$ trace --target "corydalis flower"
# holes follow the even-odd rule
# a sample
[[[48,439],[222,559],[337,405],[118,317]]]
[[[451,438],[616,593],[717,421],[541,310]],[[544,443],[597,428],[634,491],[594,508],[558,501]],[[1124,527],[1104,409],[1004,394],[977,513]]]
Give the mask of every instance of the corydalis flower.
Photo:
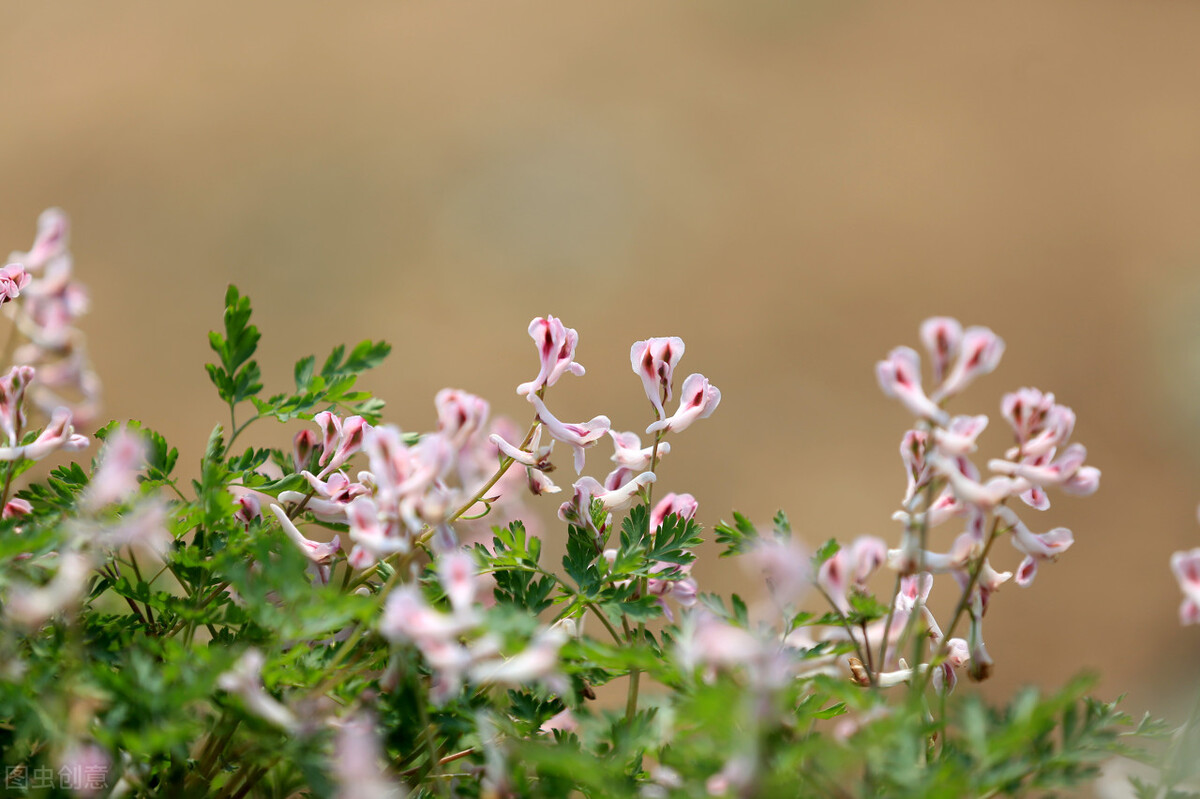
[[[921,326],[921,337],[932,358],[935,380],[942,380],[941,385],[929,395],[923,390],[920,369],[920,357],[915,350],[904,346],[893,349],[884,360],[877,363],[876,374],[880,387],[886,395],[898,399],[913,415],[945,426],[950,418],[940,406],[943,400],[962,391],[976,378],[995,369],[1004,351],[1004,342],[988,328],[972,327],[963,332],[958,321],[945,317],[933,317]],[[948,367],[951,359],[956,357],[953,367]]]
[[[439,391],[435,398],[435,405],[438,417],[438,431],[447,437],[455,447],[461,449],[478,433],[486,427],[490,409],[488,402],[477,396],[461,390],[447,388]]]
[[[1184,597],[1179,609],[1180,623],[1186,625],[1200,623],[1200,547],[1189,551],[1178,551],[1171,556],[1170,564]]]
[[[552,437],[571,446],[575,450],[574,464],[577,474],[581,474],[585,461],[585,449],[594,445],[607,434],[611,427],[611,422],[607,416],[597,416],[589,421],[576,424],[562,422],[549,412],[544,403],[537,395],[531,394],[528,399],[534,407],[540,421]]]
[[[643,487],[655,481],[655,473],[644,471],[618,489],[608,490],[594,478],[587,476],[580,478],[574,485],[574,498],[560,507],[558,515],[561,520],[568,523],[579,523],[590,518],[590,510],[593,501],[599,501],[606,512],[621,509],[628,506]]]
[[[63,258],[68,258],[69,222],[65,213],[59,208],[51,208],[42,212],[38,220],[34,243],[28,252],[13,252],[8,259],[13,262],[19,262],[27,269],[34,272],[40,272],[48,263]]]
[[[641,378],[646,394],[656,411],[656,418],[661,419],[665,414],[663,402],[672,398],[673,371],[684,353],[685,347],[684,342],[679,337],[659,337],[636,342],[632,345],[630,354],[633,371]]]
[[[550,386],[554,385],[564,373],[569,372],[577,376],[582,376],[586,373],[584,367],[573,360],[578,340],[578,334],[574,329],[566,328],[560,320],[552,316],[538,317],[531,321],[528,332],[538,348],[540,369],[534,380],[520,385],[517,389],[518,395],[533,395]]]
[[[327,565],[340,550],[340,538],[336,535],[331,542],[325,543],[310,540],[303,535],[279,505],[271,504],[271,509],[286,535],[292,540],[306,557],[315,564],[322,565]]]
[[[111,503],[128,501],[137,490],[139,476],[145,464],[147,449],[146,438],[123,427],[107,437],[101,456],[100,463],[87,488],[82,503],[86,509],[95,510]]]
[[[940,382],[947,373],[951,363],[958,354],[961,345],[963,333],[961,324],[955,319],[948,317],[933,317],[924,321],[920,328],[920,337],[933,362],[934,382]]]
[[[20,295],[20,291],[29,284],[31,277],[20,264],[10,264],[0,268],[0,304],[17,299]]]
[[[233,667],[218,678],[218,685],[221,689],[239,696],[251,712],[269,723],[288,731],[295,730],[298,726],[296,717],[287,707],[267,693],[262,683],[261,674],[265,659],[261,652],[256,649],[248,649]]]
[[[679,407],[672,416],[654,423],[647,428],[646,433],[651,434],[662,432],[682,432],[695,421],[710,416],[719,405],[721,398],[721,391],[711,384],[707,378],[697,373],[688,376],[682,386]]]
[[[554,483],[547,473],[554,470],[554,465],[548,460],[553,448],[554,440],[544,447],[540,445],[541,437],[544,426],[539,424],[530,441],[528,451],[513,445],[497,434],[490,435],[489,441],[496,446],[500,453],[525,467],[530,492],[535,495],[559,493],[561,489]]]
[[[82,597],[91,567],[91,562],[86,556],[78,552],[70,552],[59,556],[57,573],[49,582],[39,588],[18,584],[10,585],[5,611],[9,618],[29,628],[38,627],[53,615],[74,605]]]
[[[40,460],[56,450],[77,451],[87,447],[90,442],[86,435],[76,434],[71,423],[72,417],[71,412],[64,408],[54,410],[49,423],[37,437],[28,445],[8,447],[0,447],[0,461],[12,461],[24,459]]]
[[[940,402],[944,399],[959,393],[978,377],[991,372],[997,367],[1005,349],[1005,343],[994,332],[985,327],[971,327],[964,332],[959,347],[959,354],[954,366],[944,381],[931,397],[934,402]]]
[[[361,449],[367,432],[371,428],[361,416],[353,416],[343,419],[328,411],[315,414],[313,420],[322,428],[323,440],[323,449],[319,463],[323,468],[320,474],[324,475],[341,467],[347,460]]]
[[[668,493],[655,506],[651,512],[649,526],[651,531],[656,531],[660,529],[667,518],[671,516],[677,516],[682,520],[689,520],[693,518],[698,509],[698,502],[692,494],[685,494]]]
[[[817,574],[817,582],[822,590],[840,611],[845,612],[849,610],[848,590],[852,585],[860,587],[864,586],[867,580],[888,558],[887,544],[881,539],[869,536],[864,536],[855,540],[850,547],[840,549],[821,564]]]
[[[670,442],[659,442],[656,453],[654,445],[643,447],[639,436],[634,432],[619,432],[608,430],[609,434],[613,440],[615,452],[611,459],[620,468],[624,468],[636,471],[649,468],[654,457],[662,457],[670,452]]]
[[[5,435],[10,446],[16,446],[19,442],[19,433],[25,429],[26,417],[24,406],[24,399],[27,388],[35,376],[34,367],[18,365],[12,368],[0,381],[0,429]]]
[[[1010,508],[1002,506],[995,509],[996,515],[1008,525],[1012,534],[1011,544],[1026,556],[1018,567],[1014,581],[1024,588],[1033,582],[1040,561],[1053,560],[1072,546],[1074,538],[1070,529],[1059,527],[1042,534],[1035,534],[1030,531]]]
[[[335,755],[331,762],[332,772],[339,786],[337,799],[402,799],[407,795],[405,790],[390,779],[381,763],[384,759],[383,748],[372,717],[364,713],[339,723],[335,741]]]
[[[910,347],[902,346],[892,350],[885,359],[876,363],[876,376],[880,387],[886,396],[897,398],[914,416],[942,423],[948,419],[948,414],[927,396],[922,386],[919,355]]]

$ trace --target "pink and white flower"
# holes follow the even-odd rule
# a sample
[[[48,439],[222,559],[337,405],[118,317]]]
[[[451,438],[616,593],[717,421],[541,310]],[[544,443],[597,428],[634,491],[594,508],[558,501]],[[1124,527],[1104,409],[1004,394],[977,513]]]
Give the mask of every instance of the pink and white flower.
[[[924,321],[920,328],[920,337],[932,361],[935,382],[940,382],[947,373],[951,363],[958,355],[962,341],[963,333],[961,324],[955,319],[948,317],[933,317]]]
[[[577,376],[582,376],[586,373],[584,367],[573,360],[578,341],[578,334],[574,329],[566,328],[560,320],[552,316],[535,318],[530,324],[528,331],[538,348],[540,368],[538,374],[533,381],[521,384],[517,389],[518,395],[534,395],[546,388],[555,384],[562,375],[568,372]]]
[[[68,247],[69,239],[69,222],[66,214],[59,208],[51,208],[42,212],[38,220],[34,243],[28,252],[13,252],[9,257],[9,262],[20,262],[28,271],[39,272],[51,261],[69,257]]]
[[[710,416],[718,406],[721,400],[721,392],[703,375],[696,373],[686,377],[682,386],[679,406],[672,416],[654,423],[647,427],[646,434],[662,432],[681,432],[697,420]]]
[[[692,494],[685,494],[668,493],[655,505],[650,515],[649,527],[651,531],[659,530],[667,517],[674,515],[686,520],[692,519],[698,509],[698,503]]]
[[[20,291],[29,284],[31,277],[20,264],[8,264],[0,269],[0,304],[17,299],[20,295]]]
[[[572,447],[575,453],[574,463],[577,474],[581,474],[585,460],[584,450],[594,445],[607,434],[611,427],[611,422],[607,416],[599,415],[587,422],[575,424],[562,422],[549,411],[542,400],[535,394],[530,394],[528,398],[535,408],[538,418],[552,437]]]
[[[75,433],[70,412],[63,407],[54,411],[48,424],[38,436],[28,445],[8,447],[0,447],[0,461],[11,461],[24,459],[39,460],[56,451],[61,450],[71,452],[86,448],[90,442],[87,436]]]
[[[664,400],[669,401],[672,397],[673,373],[685,350],[684,342],[679,337],[658,337],[636,342],[632,345],[630,355],[633,371],[641,378],[646,395],[655,409],[657,420],[665,417]]]
[[[970,327],[963,334],[958,358],[949,374],[941,385],[931,396],[931,400],[936,403],[959,393],[978,377],[993,371],[999,363],[1005,348],[1004,341],[987,327]]]
[[[653,445],[642,447],[640,437],[634,432],[617,432],[609,429],[608,433],[613,440],[615,452],[611,459],[619,467],[623,467],[636,471],[644,470],[650,468],[652,460],[655,454],[655,449]],[[660,458],[670,452],[670,442],[659,442],[656,455]]]
[[[949,418],[947,413],[928,397],[922,387],[919,355],[911,348],[903,346],[892,350],[885,359],[876,363],[876,375],[879,386],[885,395],[899,400],[909,412],[918,417],[940,423],[945,423]]]
[[[145,464],[147,453],[147,445],[144,436],[129,431],[122,427],[107,438],[100,457],[100,463],[92,477],[82,501],[84,508],[95,510],[111,503],[128,501],[136,492],[139,484],[138,479]]]
[[[328,565],[340,550],[340,537],[335,535],[332,541],[326,543],[310,540],[302,534],[280,506],[273,503],[270,507],[284,532],[297,546],[305,557],[314,563],[320,565]]]
[[[1171,556],[1170,564],[1184,597],[1179,609],[1180,623],[1186,625],[1200,623],[1200,547],[1187,551],[1178,551]]]

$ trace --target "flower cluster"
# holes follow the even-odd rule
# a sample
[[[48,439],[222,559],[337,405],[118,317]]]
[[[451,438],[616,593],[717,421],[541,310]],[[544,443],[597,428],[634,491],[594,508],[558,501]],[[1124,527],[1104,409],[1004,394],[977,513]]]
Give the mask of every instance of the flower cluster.
[[[1072,409],[1057,402],[1053,394],[1026,387],[1003,396],[1000,412],[1012,432],[1013,444],[1001,457],[986,462],[991,476],[984,478],[970,457],[989,421],[987,415],[951,415],[943,406],[981,376],[997,368],[1005,343],[986,327],[963,328],[954,318],[934,317],[921,324],[920,337],[931,360],[936,388],[927,394],[923,387],[918,353],[909,347],[895,348],[875,369],[882,392],[897,399],[918,418],[918,425],[903,436],[900,452],[906,471],[907,488],[895,519],[904,525],[901,546],[888,552],[888,563],[902,575],[951,573],[964,593],[962,607],[970,617],[970,674],[979,679],[987,676],[992,665],[982,638],[982,621],[992,594],[1011,577],[1019,586],[1031,585],[1041,563],[1055,559],[1073,544],[1072,531],[1059,527],[1044,533],[1032,532],[1009,504],[1016,499],[1039,512],[1050,508],[1049,488],[1080,496],[1092,494],[1098,487],[1100,470],[1085,464],[1086,448],[1070,441],[1077,420]],[[995,540],[1005,535],[1023,557],[1014,573],[996,571],[987,559]],[[932,530],[957,518],[966,526],[946,551],[933,551],[928,544]],[[933,640],[941,637],[929,620],[925,623]],[[942,649],[959,648],[957,641],[948,641]]]
[[[111,796],[318,794],[354,796],[589,796],[995,795],[1079,780],[1081,765],[1114,748],[1124,719],[1111,705],[1085,700],[1078,685],[1044,701],[1027,695],[1008,712],[990,713],[970,697],[947,697],[963,673],[980,680],[993,668],[981,627],[992,597],[1008,580],[1024,586],[1074,542],[1069,530],[1025,523],[1049,508],[1054,491],[1085,496],[1098,488],[1099,475],[1074,437],[1075,414],[1051,395],[1028,387],[1003,396],[1000,409],[1013,440],[996,458],[975,460],[988,416],[952,414],[948,404],[999,363],[1004,343],[990,331],[935,317],[920,327],[926,353],[899,347],[876,367],[881,387],[917,417],[899,446],[906,484],[894,517],[902,528],[895,546],[873,534],[809,547],[781,511],[765,529],[739,514],[715,527],[716,544],[752,570],[765,590],[757,600],[702,592],[691,570],[703,542],[695,495],[662,492],[662,467],[678,435],[717,410],[722,394],[702,373],[675,380],[686,346],[675,336],[634,342],[629,362],[650,407],[641,423],[615,427],[608,414],[578,422],[552,390],[567,374],[582,378],[578,333],[551,315],[530,322],[538,369],[510,398],[529,427],[495,416],[484,398],[450,387],[435,395],[436,424],[424,433],[383,420],[383,403],[354,385],[387,355],[387,343],[367,341],[295,363],[295,392],[264,394],[249,300],[231,286],[208,373],[229,415],[211,434],[192,479],[174,472],[178,451],[141,423],[111,424],[94,434],[103,446],[91,464],[58,467],[41,480],[17,479],[37,460],[89,444],[73,427],[75,409],[34,400],[47,361],[19,362],[0,379],[0,547],[0,703],[6,749],[34,765],[90,768],[114,780]],[[70,281],[64,217],[48,211],[31,251],[0,272],[0,296],[26,342],[15,351],[68,360],[82,353],[73,323],[82,296]],[[1200,549],[1171,561],[1185,593],[1183,622],[1200,622]],[[267,418],[294,425],[275,448],[234,447],[245,427]],[[561,533],[543,534],[525,515],[538,496],[554,495]],[[1010,572],[992,567],[1002,537],[1022,555]],[[951,618],[935,617],[928,600],[958,587]],[[556,449],[571,456],[570,485],[556,467]],[[1062,734],[1048,736],[1047,721],[1061,715]],[[145,569],[145,549],[162,563]]]
[[[94,422],[99,409],[100,380],[90,364],[84,335],[76,326],[77,320],[89,309],[88,291],[73,277],[73,259],[69,247],[69,219],[60,209],[48,209],[40,215],[33,245],[27,252],[13,252],[9,257],[9,264],[0,271],[0,299],[24,341],[13,352],[13,362],[37,368],[29,389],[30,399],[39,410],[48,415],[63,407],[70,410],[77,424]]]

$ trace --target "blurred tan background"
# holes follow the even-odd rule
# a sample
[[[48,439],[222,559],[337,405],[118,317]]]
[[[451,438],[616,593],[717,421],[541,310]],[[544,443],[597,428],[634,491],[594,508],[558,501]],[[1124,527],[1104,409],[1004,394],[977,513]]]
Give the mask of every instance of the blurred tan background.
[[[890,516],[905,486],[896,449],[908,417],[876,389],[872,364],[896,344],[915,344],[918,321],[935,312],[994,327],[1009,343],[1001,369],[978,384],[955,409],[997,415],[983,455],[1001,449],[999,394],[1025,384],[1052,390],[1079,413],[1078,435],[1104,473],[1101,493],[1088,500],[1064,498],[1032,527],[1071,526],[1078,543],[1027,590],[1007,586],[992,606],[987,628],[999,693],[1023,683],[1058,684],[1084,666],[1102,670],[1104,695],[1129,692],[1128,709],[1168,710],[1200,672],[1200,629],[1179,630],[1168,554],[1200,543],[1200,107],[1200,5],[1176,3],[1012,3],[986,8],[829,2],[418,2],[386,3],[5,3],[0,10],[0,251],[27,248],[41,209],[59,204],[73,216],[77,272],[94,294],[88,330],[111,417],[143,419],[179,446],[190,469],[222,410],[202,368],[226,283],[235,280],[256,304],[268,390],[287,389],[295,358],[370,336],[391,340],[395,354],[366,384],[390,401],[390,420],[413,430],[433,425],[432,394],[448,384],[488,396],[496,413],[528,418],[513,387],[537,371],[527,321],[552,312],[580,331],[586,379],[562,381],[552,406],[566,419],[608,413],[621,430],[646,426],[645,398],[627,363],[630,342],[651,335],[682,335],[688,344],[681,374],[703,370],[725,393],[718,414],[678,438],[659,489],[695,492],[706,527],[736,508],[765,523],[782,506],[809,542],[868,533],[898,537]],[[750,583],[734,564],[709,560],[697,569],[704,588]],[[259,429],[255,442],[284,444],[292,430]],[[998,561],[1013,567],[1017,553],[1003,546]]]

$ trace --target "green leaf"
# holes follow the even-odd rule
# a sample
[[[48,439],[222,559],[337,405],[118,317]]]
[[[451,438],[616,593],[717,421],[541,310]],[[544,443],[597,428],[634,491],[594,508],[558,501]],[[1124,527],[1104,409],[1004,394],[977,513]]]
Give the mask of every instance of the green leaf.
[[[209,333],[210,348],[218,355],[219,364],[207,364],[206,369],[222,400],[232,405],[254,396],[262,389],[260,371],[256,362],[251,359],[256,351],[260,335],[256,327],[250,323],[251,307],[249,298],[240,296],[236,286],[230,285],[225,296],[224,335],[215,331]]]
[[[720,557],[726,557],[743,554],[753,547],[759,541],[759,532],[750,520],[741,514],[735,511],[733,515],[734,519],[733,526],[721,520],[714,528],[717,543],[725,545],[725,550],[721,552]]]

